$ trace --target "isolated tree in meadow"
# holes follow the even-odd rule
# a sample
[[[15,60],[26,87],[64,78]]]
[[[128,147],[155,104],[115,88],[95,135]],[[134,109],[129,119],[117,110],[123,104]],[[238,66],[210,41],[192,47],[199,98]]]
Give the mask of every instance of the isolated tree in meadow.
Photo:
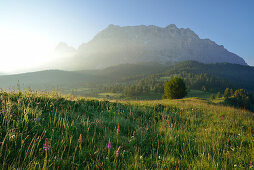
[[[224,96],[225,98],[229,98],[231,96],[229,88],[226,88],[224,92]]]
[[[166,99],[179,99],[185,97],[187,93],[187,89],[185,84],[182,78],[174,77],[172,78],[168,81],[165,83],[164,88],[164,94],[163,98]]]

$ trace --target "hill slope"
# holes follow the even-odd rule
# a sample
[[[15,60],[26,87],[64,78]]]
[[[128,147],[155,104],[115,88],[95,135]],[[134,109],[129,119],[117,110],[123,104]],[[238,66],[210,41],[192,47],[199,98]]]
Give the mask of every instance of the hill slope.
[[[236,167],[240,169],[250,169],[254,157],[253,153],[254,145],[254,120],[253,113],[243,110],[211,104],[198,100],[165,100],[161,101],[122,103],[93,100],[87,100],[80,98],[70,99],[49,94],[35,93],[12,93],[0,92],[0,106],[1,110],[0,119],[0,166],[4,169],[55,169],[189,169],[232,169]],[[119,125],[119,131],[116,130]]]
[[[85,86],[87,82],[92,82],[98,79],[100,79],[99,78],[89,74],[76,72],[57,70],[48,70],[44,71],[32,72],[27,73],[12,75],[6,75],[0,76],[0,88],[6,89],[11,88],[16,88],[18,83],[19,83],[21,87],[26,88],[39,89],[43,90],[46,89],[50,89],[60,87],[58,88],[65,87],[76,87],[81,85]]]
[[[109,67],[104,69],[94,70],[72,71],[54,70],[50,70],[34,72],[25,73],[21,74],[9,75],[0,75],[0,88],[7,89],[15,87],[16,89],[18,82],[22,88],[27,88],[38,89],[45,90],[43,89],[62,88],[60,87],[67,88],[65,87],[72,88],[85,87],[89,84],[101,84],[104,82],[108,82],[112,81],[119,80],[126,77],[133,76],[141,75],[143,76],[161,72],[167,70],[170,66],[163,65],[156,63],[142,63],[138,64],[124,64],[116,66]]]
[[[250,66],[246,66],[235,64],[226,63],[208,64],[204,64],[192,61],[188,61],[180,63],[179,63],[173,66],[165,73],[169,75],[186,73],[199,74],[206,74],[220,79],[228,82],[229,86],[239,88],[244,88],[249,90],[254,91],[254,67]]]

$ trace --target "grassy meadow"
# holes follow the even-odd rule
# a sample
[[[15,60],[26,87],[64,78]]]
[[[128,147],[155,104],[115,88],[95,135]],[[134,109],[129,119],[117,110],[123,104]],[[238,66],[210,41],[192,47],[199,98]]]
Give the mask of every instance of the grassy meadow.
[[[7,169],[218,169],[248,169],[253,167],[254,155],[254,114],[248,111],[212,103],[196,98],[187,98],[179,100],[130,101],[111,101],[81,98],[69,96],[62,96],[56,93],[26,92],[10,92],[0,91],[0,169]]]

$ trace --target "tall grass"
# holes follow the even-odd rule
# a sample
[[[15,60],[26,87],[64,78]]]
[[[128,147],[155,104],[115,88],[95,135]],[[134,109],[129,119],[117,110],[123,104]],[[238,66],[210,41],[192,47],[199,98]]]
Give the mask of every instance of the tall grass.
[[[179,169],[196,168],[213,169],[250,168],[254,157],[254,128],[253,113],[242,110],[202,103],[198,106],[197,101],[192,104],[184,101],[156,101],[144,103],[137,102],[133,103],[113,102],[66,97],[51,93],[20,92],[18,93],[1,91],[0,96],[0,168],[5,169],[94,169],[164,169],[175,168]],[[47,144],[46,139],[48,140],[48,150],[44,148]],[[110,139],[111,147],[107,147]]]

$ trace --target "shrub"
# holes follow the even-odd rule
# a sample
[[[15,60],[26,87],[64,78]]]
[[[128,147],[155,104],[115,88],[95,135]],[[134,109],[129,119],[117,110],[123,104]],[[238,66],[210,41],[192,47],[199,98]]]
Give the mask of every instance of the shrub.
[[[221,98],[221,93],[219,91],[216,96],[216,98]]]
[[[230,91],[229,88],[226,88],[224,92],[224,97],[227,98],[231,97]]]
[[[182,78],[174,77],[172,78],[170,79],[172,80],[167,81],[164,86],[164,94],[163,98],[166,99],[178,99],[182,98],[186,96],[187,92],[186,86]]]
[[[214,100],[215,98],[214,94],[211,94],[210,96],[210,100]]]

